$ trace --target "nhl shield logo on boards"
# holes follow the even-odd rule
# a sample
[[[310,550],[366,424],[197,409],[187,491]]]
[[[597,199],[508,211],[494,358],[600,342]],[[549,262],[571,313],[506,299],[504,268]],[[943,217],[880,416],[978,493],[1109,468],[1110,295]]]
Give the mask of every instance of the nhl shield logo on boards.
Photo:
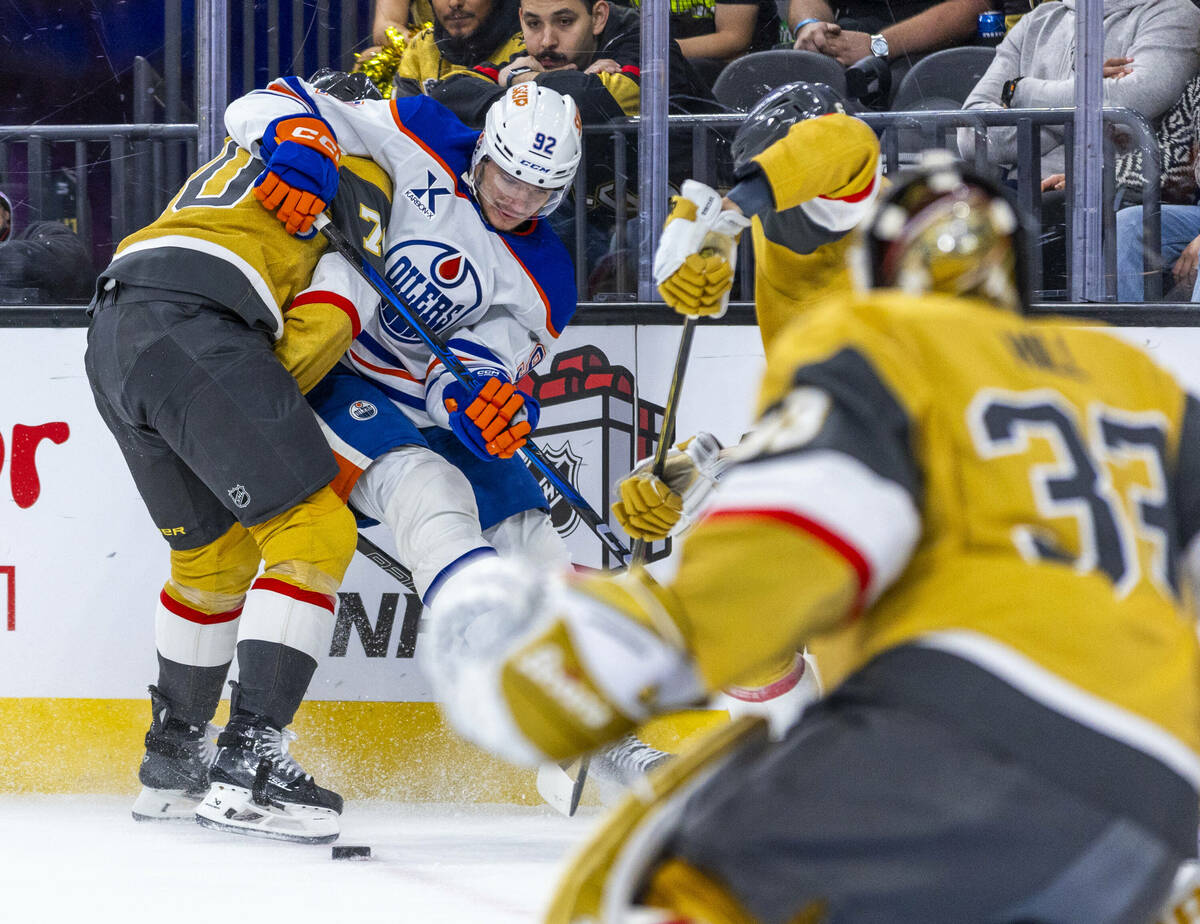
[[[250,502],[251,498],[248,491],[244,485],[239,484],[230,488],[227,492],[235,506],[240,509],[247,507]]]
[[[361,421],[369,420],[377,415],[378,411],[375,405],[367,401],[359,400],[352,403],[349,408],[349,414],[354,420]]]
[[[540,473],[536,476],[549,503],[552,524],[558,533],[565,537],[571,534],[579,524],[580,519],[575,509]],[[574,487],[578,480],[578,474],[583,463],[583,458],[573,450],[569,442],[564,442],[560,447],[543,446],[542,454],[564,480]]]
[[[537,431],[542,453],[558,474],[599,511],[607,511],[615,498],[614,487],[621,474],[630,470],[634,460],[652,455],[663,416],[663,408],[636,396],[634,377],[627,367],[611,363],[602,350],[592,344],[557,353],[548,372],[532,372],[519,383],[541,404],[541,420]],[[582,521],[572,505],[538,475],[554,527],[568,542],[574,562],[592,567],[611,567],[614,563],[608,551],[589,530],[577,528]],[[655,560],[670,552],[670,539],[651,545],[647,560]]]

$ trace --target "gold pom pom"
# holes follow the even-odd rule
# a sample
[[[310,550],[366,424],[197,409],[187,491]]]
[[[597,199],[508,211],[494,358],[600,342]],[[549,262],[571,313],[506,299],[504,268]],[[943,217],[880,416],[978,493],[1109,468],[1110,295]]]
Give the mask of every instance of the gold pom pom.
[[[364,73],[380,91],[384,98],[391,98],[394,90],[394,77],[407,44],[407,40],[403,32],[395,27],[388,27],[385,33],[385,42],[376,53],[368,58],[358,60],[353,71]]]

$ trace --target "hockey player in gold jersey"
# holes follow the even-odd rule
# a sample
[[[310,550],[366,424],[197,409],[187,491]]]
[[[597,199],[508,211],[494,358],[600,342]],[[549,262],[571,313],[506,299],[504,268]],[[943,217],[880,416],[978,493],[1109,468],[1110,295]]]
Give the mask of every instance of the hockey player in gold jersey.
[[[673,203],[654,267],[659,290],[667,304],[686,317],[720,317],[728,303],[739,226],[750,228],[755,259],[755,306],[760,335],[767,349],[786,325],[824,297],[851,287],[847,257],[851,230],[872,210],[882,185],[879,142],[871,128],[848,112],[846,101],[827,85],[797,82],[774,89],[755,105],[738,129],[731,148],[739,181],[724,199],[701,184],[689,180]],[[654,476],[646,459],[620,483],[613,513],[625,531],[636,538],[654,542],[679,533],[705,501],[733,448],[720,448],[712,435],[701,433],[669,454],[663,479]],[[776,731],[790,723],[821,690],[817,667],[827,682],[845,675],[853,630],[820,641],[806,657],[794,652],[765,665],[722,692],[713,703],[729,715],[756,713],[767,715]],[[682,725],[705,725],[692,714],[657,720],[643,733],[646,738],[679,740]],[[697,239],[711,245],[706,257],[694,252]],[[729,228],[716,230],[715,208]]]
[[[334,217],[352,238],[378,245],[390,207],[391,182],[372,161],[342,156],[333,132],[308,99],[306,113],[273,122],[260,161],[231,142],[191,177],[155,222],[124,240],[98,282],[85,362],[98,409],[117,441],[156,527],[170,546],[170,575],[160,594],[155,619],[159,680],[150,689],[153,719],[139,776],[144,788],[132,810],[137,820],[198,820],[227,830],[300,841],[328,841],[337,836],[341,797],[315,783],[286,751],[290,725],[333,629],[335,594],[356,547],[355,519],[329,486],[339,468],[304,396],[344,353],[378,298],[346,263],[310,225],[331,201]],[[239,666],[228,725],[214,746],[207,724],[214,714],[236,649]]]
[[[517,763],[564,759],[625,733],[651,715],[689,706],[755,667],[841,626],[860,625],[855,669],[776,743],[752,720],[733,722],[650,778],[657,797],[631,795],[580,854],[551,905],[550,922],[626,921],[631,904],[664,909],[662,920],[726,924],[810,922],[1140,922],[1152,920],[1182,859],[1195,855],[1200,758],[1200,649],[1191,610],[1200,535],[1200,405],[1143,352],[1098,326],[1027,318],[1023,226],[1002,188],[945,158],[927,163],[884,194],[855,254],[861,288],[815,305],[780,335],[769,352],[756,423],[700,522],[683,540],[678,573],[663,585],[638,570],[619,577],[546,576],[506,563],[486,562],[443,590],[432,613],[437,693],[451,721],[472,740]]]

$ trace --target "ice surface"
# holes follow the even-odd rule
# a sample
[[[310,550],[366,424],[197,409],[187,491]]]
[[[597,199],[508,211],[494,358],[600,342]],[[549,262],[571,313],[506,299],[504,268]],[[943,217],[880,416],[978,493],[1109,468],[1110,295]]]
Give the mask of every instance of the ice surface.
[[[598,808],[569,820],[545,806],[439,806],[348,801],[338,844],[371,846],[371,860],[331,860],[331,846],[307,846],[224,834],[188,824],[136,823],[129,816],[130,798],[107,796],[30,796],[0,795],[0,891],[3,921],[45,924],[108,924],[219,924],[264,921],[292,924],[391,922],[399,924],[509,924],[538,921],[567,856],[600,819]]]

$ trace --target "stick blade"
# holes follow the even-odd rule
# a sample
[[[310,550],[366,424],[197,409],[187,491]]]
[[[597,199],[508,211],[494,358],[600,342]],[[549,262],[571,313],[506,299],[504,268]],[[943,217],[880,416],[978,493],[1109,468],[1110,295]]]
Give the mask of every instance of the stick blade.
[[[569,771],[581,762],[569,761],[562,765],[552,762],[542,764],[537,771],[536,786],[538,792],[546,803],[565,816],[572,817],[577,810],[582,790],[582,778],[578,773],[573,777]],[[585,768],[582,775],[586,775]]]

